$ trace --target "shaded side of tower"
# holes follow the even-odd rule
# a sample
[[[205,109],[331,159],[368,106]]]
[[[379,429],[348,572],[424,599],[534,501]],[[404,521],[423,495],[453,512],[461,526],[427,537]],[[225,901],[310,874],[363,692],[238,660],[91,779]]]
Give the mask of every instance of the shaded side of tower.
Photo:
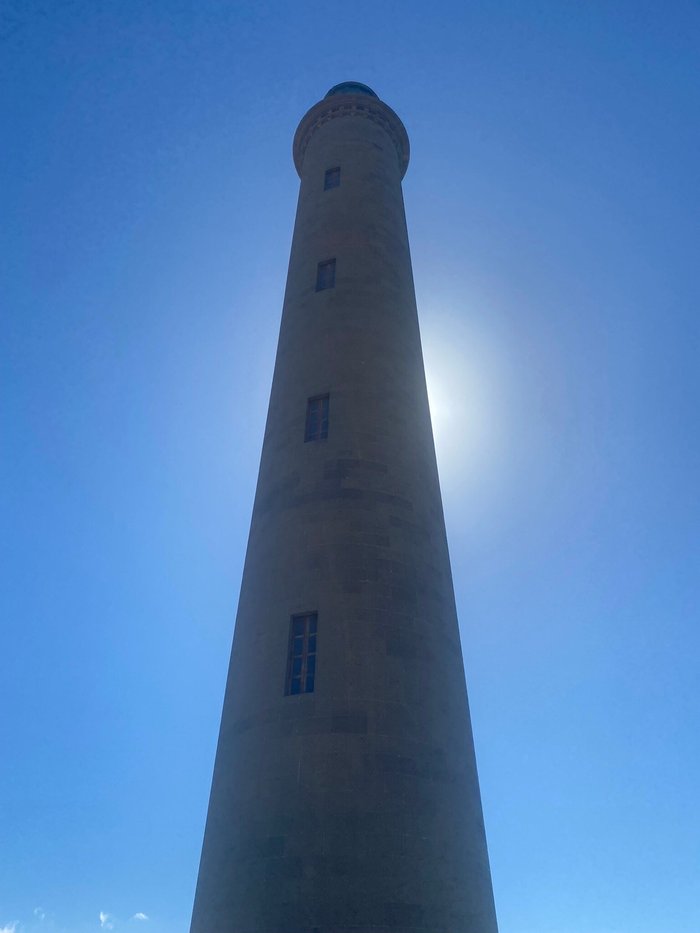
[[[302,120],[294,144],[301,183],[274,375],[236,625],[192,923],[192,933],[497,933],[450,566],[425,382],[401,184],[408,158],[408,141],[399,117],[363,86],[351,84],[318,103]]]

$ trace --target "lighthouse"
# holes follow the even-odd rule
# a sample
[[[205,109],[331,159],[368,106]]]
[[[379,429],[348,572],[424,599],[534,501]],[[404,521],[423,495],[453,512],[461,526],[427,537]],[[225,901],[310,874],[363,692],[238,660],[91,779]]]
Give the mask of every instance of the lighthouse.
[[[293,158],[301,181],[276,359],[240,595],[190,933],[497,933],[497,928],[454,595],[424,371],[401,182],[409,162],[409,140],[400,118],[365,85],[350,81],[333,87],[301,120],[293,142]]]

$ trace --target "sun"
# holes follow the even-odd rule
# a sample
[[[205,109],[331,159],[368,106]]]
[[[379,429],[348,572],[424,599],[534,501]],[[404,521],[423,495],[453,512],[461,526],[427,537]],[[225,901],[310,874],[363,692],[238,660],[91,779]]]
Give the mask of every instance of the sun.
[[[424,318],[428,323],[423,328],[423,342],[427,388],[437,456],[441,479],[449,483],[458,476],[460,484],[475,484],[493,464],[500,446],[503,418],[499,401],[503,370],[494,347],[489,345],[482,335],[470,329],[460,316],[443,314],[426,314]]]

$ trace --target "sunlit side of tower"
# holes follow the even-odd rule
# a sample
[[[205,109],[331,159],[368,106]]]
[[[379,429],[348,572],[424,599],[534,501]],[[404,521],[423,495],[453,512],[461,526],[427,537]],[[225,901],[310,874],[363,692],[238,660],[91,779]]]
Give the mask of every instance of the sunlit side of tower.
[[[243,578],[191,929],[195,933],[494,933],[497,929],[448,552],[427,397],[401,185],[410,154],[407,134],[397,115],[363,84],[347,83],[334,88],[304,116],[294,139],[294,157],[301,184],[274,376]]]

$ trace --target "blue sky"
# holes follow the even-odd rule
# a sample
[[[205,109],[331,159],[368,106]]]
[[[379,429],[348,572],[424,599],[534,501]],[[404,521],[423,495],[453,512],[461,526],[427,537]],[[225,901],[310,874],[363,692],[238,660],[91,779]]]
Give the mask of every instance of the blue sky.
[[[699,554],[698,136],[700,8],[692,2],[315,3],[109,0],[14,0],[0,11],[2,358],[2,715],[0,933],[187,932],[273,361],[298,185],[289,150],[298,120],[331,85],[350,78],[367,83],[402,116],[413,144],[405,199],[501,933],[696,933],[700,929]]]

